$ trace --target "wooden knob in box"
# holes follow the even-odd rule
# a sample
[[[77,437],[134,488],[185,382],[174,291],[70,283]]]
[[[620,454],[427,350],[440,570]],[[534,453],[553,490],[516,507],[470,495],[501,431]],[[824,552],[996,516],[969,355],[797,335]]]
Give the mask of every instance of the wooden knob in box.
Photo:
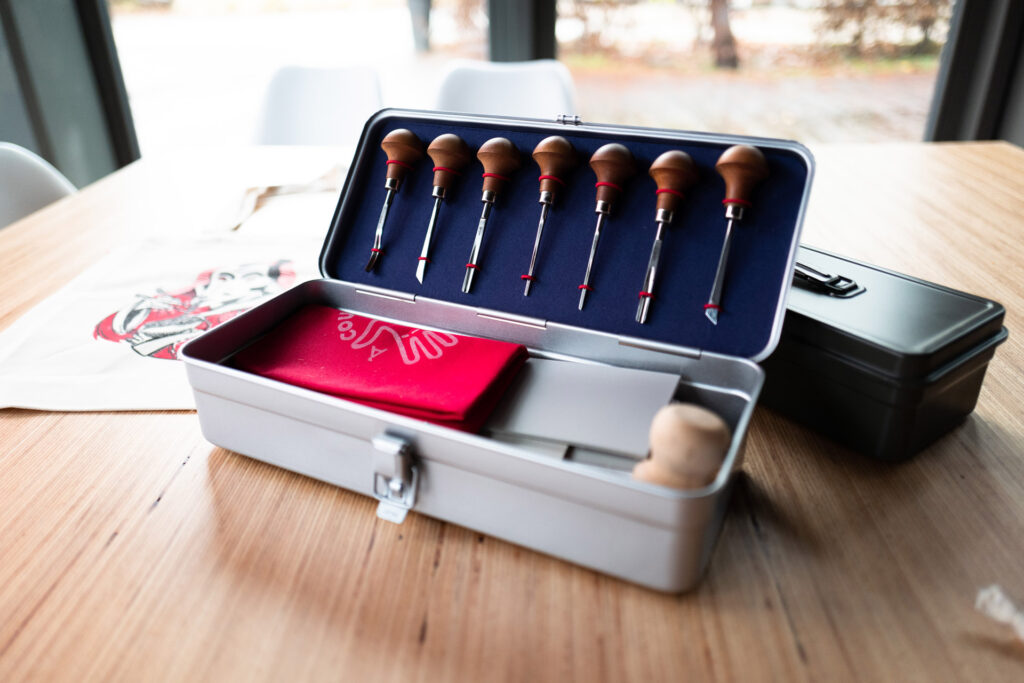
[[[731,432],[724,420],[715,413],[698,405],[685,403],[672,403],[659,410],[652,422],[650,432],[650,457],[634,466],[633,477],[639,480],[679,489],[693,489],[705,487],[716,478],[731,444]]]

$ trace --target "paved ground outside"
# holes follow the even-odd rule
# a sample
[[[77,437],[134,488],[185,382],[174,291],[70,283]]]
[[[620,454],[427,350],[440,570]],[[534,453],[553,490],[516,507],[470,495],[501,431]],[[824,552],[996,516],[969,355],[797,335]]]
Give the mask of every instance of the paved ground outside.
[[[896,74],[866,77],[844,76],[805,76],[774,79],[746,76],[677,76],[661,72],[610,74],[576,72],[575,77],[581,109],[588,120],[795,139],[805,143],[914,141],[922,139],[935,79],[934,73]]]
[[[143,154],[187,147],[248,144],[252,141],[264,90],[275,69],[286,64],[327,65],[369,64],[380,72],[385,105],[430,108],[447,65],[457,57],[483,58],[485,33],[482,15],[459,19],[467,3],[436,2],[432,20],[433,53],[422,55],[415,52],[407,4],[402,0],[369,3],[350,0],[343,9],[324,9],[329,3],[299,3],[299,11],[232,11],[233,4],[176,1],[171,10],[113,11],[113,27]],[[696,19],[669,3],[652,3],[642,14],[607,16],[616,29],[605,36],[614,49],[599,61],[567,50],[564,56],[576,83],[579,115],[588,121],[782,137],[809,143],[921,140],[935,79],[934,63],[902,69],[793,68],[770,41],[784,41],[798,51],[816,40],[815,25],[804,12],[737,13],[732,26],[741,44],[757,45],[756,57],[738,72],[718,71],[700,66]],[[581,32],[580,21],[559,20],[559,37]],[[661,55],[651,67],[651,50]]]

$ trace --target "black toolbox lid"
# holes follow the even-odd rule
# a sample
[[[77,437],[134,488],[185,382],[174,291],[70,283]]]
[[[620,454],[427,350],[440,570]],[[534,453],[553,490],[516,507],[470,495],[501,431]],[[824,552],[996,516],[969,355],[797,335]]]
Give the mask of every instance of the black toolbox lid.
[[[828,291],[796,277],[788,303],[788,312],[783,332],[785,338],[827,350],[876,374],[900,380],[921,380],[1001,332],[1005,309],[996,302],[810,247],[801,244],[796,261],[823,274],[842,277],[848,290],[847,295]]]

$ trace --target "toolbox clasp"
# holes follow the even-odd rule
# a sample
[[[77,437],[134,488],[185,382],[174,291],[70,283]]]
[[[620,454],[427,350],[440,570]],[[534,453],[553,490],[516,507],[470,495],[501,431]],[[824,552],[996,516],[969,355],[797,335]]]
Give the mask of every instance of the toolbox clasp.
[[[418,469],[412,460],[412,448],[407,441],[399,437],[385,433],[376,436],[372,439],[373,453],[373,494],[380,501],[376,513],[379,518],[400,525],[415,504],[418,482]]]
[[[833,297],[844,298],[849,298],[865,292],[865,288],[852,279],[841,275],[835,275],[824,273],[805,264],[797,262],[794,267],[794,284],[800,284]]]

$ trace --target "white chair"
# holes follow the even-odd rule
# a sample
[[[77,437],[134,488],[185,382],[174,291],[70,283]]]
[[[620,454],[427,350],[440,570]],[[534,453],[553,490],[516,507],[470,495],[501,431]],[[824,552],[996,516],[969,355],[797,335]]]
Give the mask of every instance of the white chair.
[[[10,143],[0,142],[0,228],[20,219],[53,202],[76,191],[75,186],[62,174],[48,162],[27,149]]]
[[[276,72],[268,86],[256,137],[256,144],[277,145],[353,145],[358,139],[364,124],[370,115],[381,108],[381,95],[379,81],[376,71],[368,67],[322,68],[287,66]]]
[[[575,114],[575,90],[569,70],[557,60],[535,60],[537,61],[499,63],[475,61],[461,61],[456,63],[442,80],[436,108],[443,111],[519,116],[550,119],[559,114]]]

